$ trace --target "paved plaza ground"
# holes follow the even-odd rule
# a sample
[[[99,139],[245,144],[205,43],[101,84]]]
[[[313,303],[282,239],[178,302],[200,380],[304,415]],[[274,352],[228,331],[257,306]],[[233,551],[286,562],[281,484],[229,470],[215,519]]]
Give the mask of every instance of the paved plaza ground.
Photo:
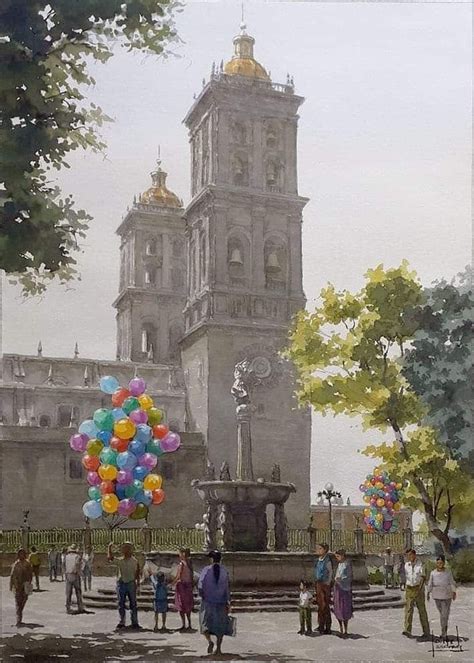
[[[474,588],[461,587],[452,611],[450,632],[454,633],[456,624],[463,639],[461,652],[437,650],[433,659],[430,643],[422,643],[402,637],[403,609],[387,609],[378,611],[356,612],[350,623],[351,638],[342,640],[338,635],[306,637],[297,635],[298,626],[298,613],[247,613],[238,615],[238,637],[224,639],[224,654],[220,657],[206,655],[205,640],[199,633],[179,633],[179,616],[169,612],[168,625],[171,632],[167,634],[153,633],[153,612],[141,612],[140,619],[143,630],[139,632],[126,631],[118,633],[113,632],[118,620],[115,610],[98,610],[82,615],[66,615],[64,604],[64,583],[50,583],[43,577],[42,582],[45,591],[30,596],[24,615],[25,627],[16,630],[13,597],[8,590],[8,578],[2,578],[2,631],[3,639],[0,660],[39,663],[59,661],[81,662],[150,661],[156,660],[186,662],[202,660],[300,662],[320,661],[326,663],[341,661],[386,663],[396,661],[406,663],[422,661],[458,661],[464,663],[473,660],[473,612]],[[428,607],[431,625],[435,633],[439,632],[438,614],[432,602]],[[111,586],[112,578],[95,579],[96,586]],[[414,634],[420,634],[419,623],[415,615]],[[194,618],[194,625],[198,627],[198,614]]]

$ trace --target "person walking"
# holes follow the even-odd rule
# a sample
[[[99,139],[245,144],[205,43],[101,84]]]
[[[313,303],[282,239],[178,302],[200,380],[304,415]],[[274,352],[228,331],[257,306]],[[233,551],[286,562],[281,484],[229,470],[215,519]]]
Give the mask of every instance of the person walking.
[[[10,591],[14,593],[16,612],[16,626],[19,627],[23,625],[23,611],[29,596],[32,591],[32,586],[33,570],[31,565],[27,558],[27,554],[25,549],[21,548],[17,552],[17,558],[12,567],[10,578]]]
[[[298,605],[300,622],[300,629],[297,634],[304,635],[312,635],[312,609],[311,611],[312,594],[309,589],[309,584],[305,580],[301,580],[299,588],[300,589]]]
[[[39,579],[40,571],[41,560],[38,552],[36,546],[31,546],[31,552],[28,559],[32,567],[33,574],[35,579],[36,591],[40,591]]]
[[[436,569],[432,570],[427,585],[427,598],[429,602],[431,594],[432,595],[440,615],[441,634],[441,638],[447,639],[448,624],[451,604],[456,598],[456,585],[451,570],[446,568],[444,555],[439,555],[436,560]]]
[[[393,588],[394,582],[394,573],[395,557],[390,547],[387,547],[383,556],[384,571],[385,583],[385,588]]]
[[[155,616],[154,632],[158,632],[159,617],[161,614],[162,622],[161,632],[166,632],[166,620],[168,608],[168,589],[164,573],[162,572],[158,572],[150,576],[151,582],[154,592],[154,599],[153,604]]]
[[[179,563],[176,577],[174,581],[175,589],[175,608],[179,613],[181,618],[182,624],[181,630],[192,630],[191,619],[191,614],[194,606],[193,589],[193,570],[190,561],[190,550],[188,554],[188,549],[182,548],[179,552]],[[188,625],[186,628],[186,619]]]
[[[352,567],[351,562],[347,559],[345,550],[339,549],[335,554],[338,563],[334,578],[334,590],[333,611],[339,623],[340,629],[340,633],[343,637],[348,635],[348,621],[352,618],[353,614],[352,587]]]
[[[215,646],[210,636],[216,636],[216,654],[220,656],[222,642],[224,635],[230,635],[229,628],[230,594],[229,572],[221,564],[221,553],[217,550],[209,553],[212,563],[204,568],[201,573],[198,584],[198,590],[201,597],[200,618],[200,629],[208,643],[207,653],[212,654]]]
[[[316,600],[318,607],[318,629],[321,634],[330,634],[332,621],[330,608],[331,594],[331,590],[333,579],[333,572],[331,560],[329,554],[329,546],[325,543],[319,543],[316,547],[316,553],[318,556],[314,569],[316,596]]]
[[[398,587],[402,590],[405,590],[406,583],[405,564],[405,560],[403,554],[399,554],[396,566]]]
[[[57,552],[52,545],[48,552],[48,566],[49,578],[50,582],[57,581]]]
[[[94,558],[94,554],[91,546],[88,546],[85,551],[83,555],[82,562],[82,575],[84,583],[84,587],[85,591],[91,591],[92,585],[93,564]]]
[[[116,629],[121,629],[125,627],[126,621],[126,612],[125,605],[128,597],[131,616],[131,629],[139,629],[138,617],[137,594],[139,588],[140,578],[140,567],[138,561],[133,555],[133,544],[127,541],[121,547],[123,557],[115,558],[113,551],[113,543],[111,542],[108,547],[108,559],[110,563],[115,562],[117,569],[117,590],[119,606],[119,614],[120,620]]]
[[[430,638],[430,632],[425,600],[425,587],[426,575],[423,563],[417,559],[417,555],[415,549],[410,549],[406,552],[408,560],[405,565],[406,582],[405,609],[405,616],[403,636],[411,637],[414,608],[417,607],[422,628],[422,635],[420,640],[425,640]]]
[[[77,546],[71,545],[65,556],[64,563],[64,572],[66,584],[66,610],[68,614],[72,614],[71,606],[73,589],[75,593],[77,604],[78,613],[83,613],[85,612],[83,604],[81,584],[81,576],[82,558],[78,551]]]

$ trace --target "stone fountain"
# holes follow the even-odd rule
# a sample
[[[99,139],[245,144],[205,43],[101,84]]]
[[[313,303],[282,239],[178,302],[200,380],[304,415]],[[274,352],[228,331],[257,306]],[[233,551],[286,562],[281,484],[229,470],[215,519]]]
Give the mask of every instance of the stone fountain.
[[[251,360],[245,359],[235,365],[233,383],[231,393],[236,403],[237,435],[237,467],[235,481],[231,478],[228,464],[224,462],[220,468],[219,479],[215,478],[215,469],[209,462],[204,480],[193,480],[192,485],[206,505],[206,512],[204,516],[205,550],[216,549],[218,529],[222,534],[222,548],[227,551],[240,551],[263,552],[268,550],[267,533],[267,506],[274,505],[275,552],[286,552],[288,546],[287,523],[284,506],[291,493],[296,492],[294,484],[281,482],[280,469],[278,465],[273,466],[270,483],[254,477],[252,458],[251,413],[251,389],[262,381]]]

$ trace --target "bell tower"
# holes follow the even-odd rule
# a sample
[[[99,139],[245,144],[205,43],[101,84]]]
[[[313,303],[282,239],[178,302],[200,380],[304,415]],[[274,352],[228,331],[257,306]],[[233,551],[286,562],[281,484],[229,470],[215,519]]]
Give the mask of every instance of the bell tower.
[[[188,276],[184,315],[185,335],[181,348],[188,389],[189,413],[193,425],[206,436],[209,458],[216,466],[226,460],[235,473],[236,449],[235,411],[230,393],[235,363],[244,358],[251,360],[263,383],[256,391],[252,429],[255,442],[254,459],[256,476],[269,479],[272,463],[278,463],[288,469],[282,480],[295,483],[298,494],[288,502],[289,522],[303,524],[309,507],[310,412],[298,409],[295,398],[292,367],[279,361],[278,351],[285,345],[292,316],[305,306],[302,278],[302,250],[301,243],[302,211],[308,200],[297,193],[297,139],[298,109],[304,99],[296,94],[291,78],[284,84],[272,83],[269,73],[254,57],[254,41],[242,23],[240,34],[234,38],[234,56],[217,70],[213,67],[211,76],[184,120],[189,132],[191,151],[192,199],[185,212],[186,223]],[[300,463],[295,468],[295,454]]]

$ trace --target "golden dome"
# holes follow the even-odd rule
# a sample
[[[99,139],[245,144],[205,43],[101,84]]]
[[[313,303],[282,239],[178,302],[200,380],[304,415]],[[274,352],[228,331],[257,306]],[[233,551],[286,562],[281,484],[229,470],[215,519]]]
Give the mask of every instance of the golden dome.
[[[255,60],[253,50],[255,40],[246,33],[246,27],[243,22],[241,25],[241,33],[233,39],[234,47],[234,55],[230,61],[225,64],[224,71],[226,75],[236,75],[270,81],[270,77],[263,66]]]
[[[169,190],[166,186],[167,173],[161,169],[161,162],[157,161],[157,170],[151,173],[152,181],[152,186],[140,195],[139,202],[142,204],[159,205],[169,207],[179,208],[182,207],[182,202],[175,193]]]

